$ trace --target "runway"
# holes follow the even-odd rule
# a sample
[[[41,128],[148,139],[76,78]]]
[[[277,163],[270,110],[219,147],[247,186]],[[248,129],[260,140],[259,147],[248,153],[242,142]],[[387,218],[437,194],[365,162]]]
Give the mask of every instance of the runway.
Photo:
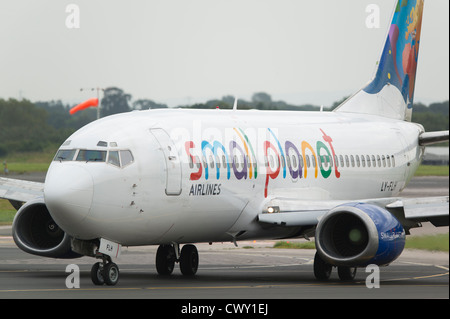
[[[157,274],[154,262],[157,247],[138,247],[124,248],[121,256],[115,261],[120,267],[120,279],[117,286],[93,286],[90,277],[90,270],[95,260],[87,257],[68,260],[55,260],[26,254],[16,247],[10,235],[10,227],[0,227],[0,299],[42,298],[47,299],[113,299],[117,298],[150,299],[179,299],[170,313],[181,313],[185,306],[200,306],[206,300],[217,305],[216,311],[226,312],[224,302],[246,300],[265,305],[269,304],[269,312],[279,306],[270,304],[274,299],[282,300],[281,304],[297,299],[400,299],[449,298],[449,253],[436,253],[405,250],[401,257],[388,267],[380,268],[379,279],[379,288],[369,288],[372,273],[359,268],[354,282],[341,282],[335,270],[328,282],[316,282],[313,273],[314,250],[273,249],[273,241],[253,242],[241,242],[237,248],[232,243],[198,244],[200,264],[197,276],[190,278],[182,276],[177,266],[172,276],[164,277]],[[438,179],[420,178],[413,181],[403,196],[415,196],[420,193],[424,196],[428,196],[430,180],[433,187],[431,191],[435,196],[448,194],[448,177]],[[66,281],[73,273],[66,271],[66,267],[72,264],[79,268],[79,288],[67,288]],[[448,227],[440,228],[431,229],[448,232]]]

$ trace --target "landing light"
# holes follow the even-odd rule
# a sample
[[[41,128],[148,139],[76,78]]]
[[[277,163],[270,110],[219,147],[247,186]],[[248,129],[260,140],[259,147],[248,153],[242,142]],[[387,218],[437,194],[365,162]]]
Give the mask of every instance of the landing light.
[[[271,214],[275,213],[279,213],[280,212],[280,208],[277,206],[270,206],[269,208],[268,206],[267,213]]]

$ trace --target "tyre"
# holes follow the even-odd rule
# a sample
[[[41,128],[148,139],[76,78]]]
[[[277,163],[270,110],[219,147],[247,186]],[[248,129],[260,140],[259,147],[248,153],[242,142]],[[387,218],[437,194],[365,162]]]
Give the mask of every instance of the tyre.
[[[355,278],[357,269],[356,267],[338,267],[338,274],[339,278],[343,281],[351,281]]]
[[[180,260],[180,269],[183,275],[187,276],[191,276],[195,275],[198,269],[199,259],[198,252],[196,246],[192,245],[184,245],[181,251]]]
[[[327,280],[330,278],[332,270],[332,265],[328,264],[321,258],[317,252],[316,253],[314,259],[314,274],[316,278],[317,279],[322,281]]]
[[[118,266],[114,263],[109,263],[104,267],[103,271],[103,275],[104,279],[106,285],[113,286],[117,284],[119,280],[119,270]]]
[[[95,286],[96,285],[103,285],[105,281],[104,282],[103,273],[103,269],[100,262],[98,262],[94,264],[91,269],[91,279]]]
[[[156,268],[159,275],[168,275],[172,274],[174,267],[176,257],[175,256],[175,251],[173,246],[171,245],[160,245],[158,248],[156,256]]]

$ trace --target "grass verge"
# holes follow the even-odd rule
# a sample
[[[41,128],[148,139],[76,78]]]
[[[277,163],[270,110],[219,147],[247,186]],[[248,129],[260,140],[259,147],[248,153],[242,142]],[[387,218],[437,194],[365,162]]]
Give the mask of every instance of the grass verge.
[[[302,242],[295,242],[283,241],[279,241],[274,244],[273,248],[286,249],[315,249],[315,245],[314,241]]]
[[[55,152],[53,148],[49,149],[44,152],[16,153],[9,154],[0,158],[1,163],[7,162],[7,166],[10,173],[21,174],[31,172],[46,172],[54,156]],[[2,174],[4,166],[2,164],[1,169]]]
[[[442,166],[424,165],[420,165],[415,174],[415,176],[449,176],[449,166]]]
[[[0,199],[0,226],[7,225],[11,225],[14,218],[16,212],[15,210],[9,202],[9,201],[2,199]]]
[[[429,235],[419,236],[407,237],[405,249],[406,248],[423,250],[432,251],[449,252],[449,233],[445,234]]]

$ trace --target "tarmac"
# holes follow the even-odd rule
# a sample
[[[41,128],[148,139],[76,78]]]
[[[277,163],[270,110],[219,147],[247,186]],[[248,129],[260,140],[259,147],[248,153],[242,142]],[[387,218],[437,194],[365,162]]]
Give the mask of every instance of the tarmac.
[[[206,304],[216,307],[216,314],[230,310],[229,304],[238,304],[244,300],[260,305],[271,314],[287,309],[291,311],[297,308],[296,299],[449,299],[449,253],[428,252],[406,249],[401,256],[388,267],[381,267],[378,273],[359,268],[354,282],[341,282],[335,270],[328,282],[319,282],[313,276],[313,266],[314,250],[282,249],[273,249],[274,241],[239,242],[237,248],[231,243],[197,244],[200,260],[198,274],[193,277],[182,276],[178,268],[169,276],[158,276],[154,263],[157,247],[125,247],[120,257],[115,261],[120,267],[120,280],[116,286],[93,286],[90,277],[90,270],[95,260],[89,257],[67,260],[50,259],[27,254],[16,247],[12,239],[10,226],[0,226],[0,299],[22,299],[26,298],[51,299],[117,299],[132,298],[178,300],[169,304],[168,313],[176,315],[188,310],[193,311]],[[415,178],[404,192],[403,197],[448,195],[448,178],[428,178]],[[79,269],[79,288],[68,288],[67,281],[71,273],[66,271],[66,267],[74,265]],[[423,228],[414,230],[413,235],[418,236],[427,233],[448,233],[448,227],[437,228],[425,223]],[[379,288],[370,287],[374,274],[378,274]],[[160,306],[164,304],[154,301],[150,306]]]

